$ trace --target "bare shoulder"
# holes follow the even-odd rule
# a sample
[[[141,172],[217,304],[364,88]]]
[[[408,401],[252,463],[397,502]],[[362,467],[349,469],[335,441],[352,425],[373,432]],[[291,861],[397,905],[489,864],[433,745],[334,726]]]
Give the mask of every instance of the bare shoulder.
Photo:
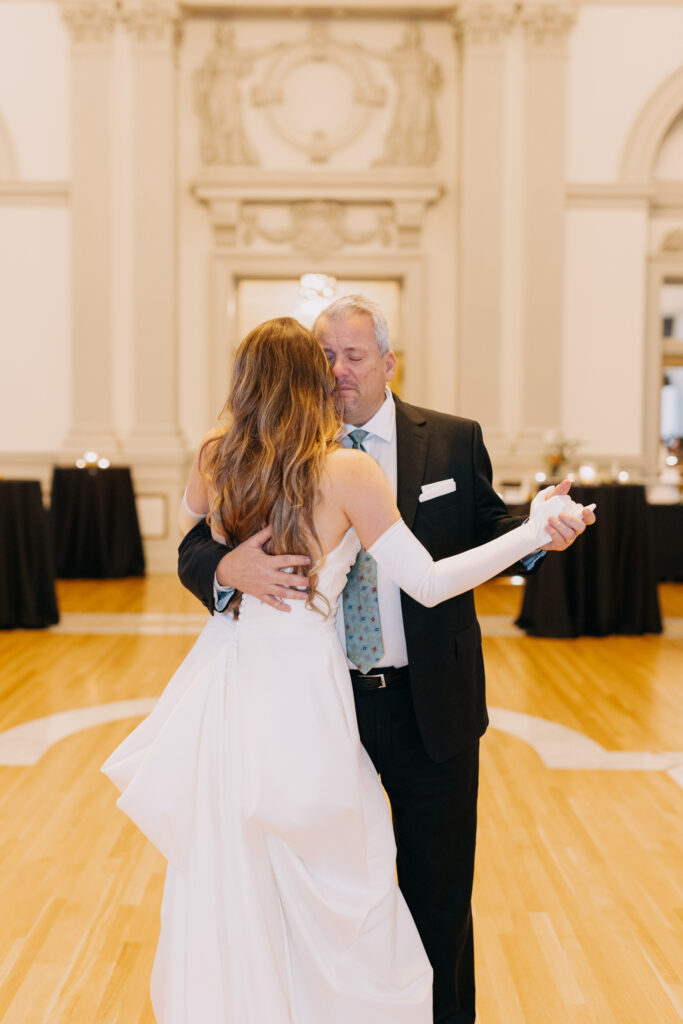
[[[366,481],[374,479],[381,471],[375,460],[365,452],[353,449],[339,448],[330,454],[327,467],[331,482],[335,486],[348,487],[357,485]]]
[[[202,438],[199,444],[196,456],[197,465],[202,467],[204,466],[213,446],[217,442],[224,436],[226,429],[225,425],[217,424],[208,430]]]

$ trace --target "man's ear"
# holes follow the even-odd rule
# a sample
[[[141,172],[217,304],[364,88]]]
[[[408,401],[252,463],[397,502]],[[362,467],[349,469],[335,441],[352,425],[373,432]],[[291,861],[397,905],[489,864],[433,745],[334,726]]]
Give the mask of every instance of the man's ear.
[[[396,373],[397,361],[395,353],[390,350],[385,356],[385,370],[387,382],[391,381]]]

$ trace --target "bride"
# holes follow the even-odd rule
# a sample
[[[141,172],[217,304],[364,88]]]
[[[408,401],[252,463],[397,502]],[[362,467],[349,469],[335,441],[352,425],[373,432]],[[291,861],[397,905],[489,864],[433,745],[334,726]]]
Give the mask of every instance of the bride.
[[[102,769],[121,791],[118,804],[168,859],[159,942],[151,983],[152,1004],[161,1024],[432,1024],[431,968],[395,878],[395,848],[389,810],[376,771],[360,743],[346,658],[336,630],[336,609],[360,543],[407,594],[429,606],[473,588],[550,540],[543,524],[570,499],[557,497],[540,503],[526,523],[490,543],[435,563],[402,521],[387,482],[371,456],[337,446],[340,425],[333,401],[334,377],[316,338],[293,319],[281,318],[261,324],[246,337],[238,350],[226,410],[227,426],[206,436],[195,459],[185,503],[210,521],[214,537],[233,546],[267,526],[272,529],[271,552],[310,556],[308,600],[294,603],[286,617],[251,596],[236,594],[227,613],[213,615],[150,714],[108,759]]]

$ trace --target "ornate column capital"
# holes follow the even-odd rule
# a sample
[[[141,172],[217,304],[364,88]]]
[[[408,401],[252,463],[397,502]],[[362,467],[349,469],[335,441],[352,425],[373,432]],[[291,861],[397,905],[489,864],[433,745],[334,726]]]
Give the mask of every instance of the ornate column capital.
[[[526,42],[528,46],[541,47],[564,45],[568,35],[576,20],[577,12],[576,3],[556,3],[524,3],[520,12],[520,22],[523,29]]]
[[[133,39],[139,43],[151,43],[162,42],[168,39],[174,39],[180,19],[180,4],[174,0],[123,0],[121,8],[121,17]]]
[[[108,42],[112,37],[117,15],[117,5],[116,0],[61,0],[62,15],[75,43]]]
[[[498,46],[510,31],[515,21],[516,5],[512,3],[477,2],[469,1],[459,6],[453,16],[456,38],[459,43],[476,46]]]

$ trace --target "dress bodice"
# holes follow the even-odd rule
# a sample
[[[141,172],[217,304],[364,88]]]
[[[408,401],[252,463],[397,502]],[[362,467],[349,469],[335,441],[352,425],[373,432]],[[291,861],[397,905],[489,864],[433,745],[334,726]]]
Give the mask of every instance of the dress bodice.
[[[239,622],[242,627],[254,625],[269,629],[288,630],[321,626],[334,627],[339,598],[343,591],[348,573],[355,560],[360,544],[354,529],[350,528],[346,533],[338,545],[326,554],[318,573],[317,592],[329,602],[329,614],[323,601],[318,599],[317,604],[323,614],[307,607],[304,601],[290,601],[291,612],[282,613],[261,602],[256,598],[249,595],[243,595],[239,612]]]

